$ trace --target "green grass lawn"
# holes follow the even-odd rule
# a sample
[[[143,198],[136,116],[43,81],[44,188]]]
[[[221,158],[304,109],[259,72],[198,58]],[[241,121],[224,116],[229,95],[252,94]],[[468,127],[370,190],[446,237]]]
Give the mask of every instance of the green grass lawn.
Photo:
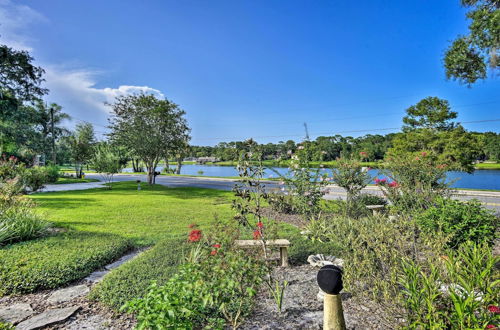
[[[137,184],[131,181],[113,183],[112,189],[100,188],[87,190],[33,194],[29,196],[38,203],[40,212],[56,227],[64,228],[68,231],[43,238],[0,247],[0,295],[15,293],[26,293],[44,289],[63,286],[86,276],[122,255],[131,249],[149,246],[155,246],[129,263],[111,272],[93,292],[92,297],[116,308],[125,301],[145,292],[151,281],[155,279],[161,281],[169,278],[181,259],[188,231],[188,224],[197,223],[202,230],[207,229],[216,215],[221,219],[231,221],[234,213],[231,209],[232,192],[197,188],[169,188],[159,185],[142,185],[142,190],[137,192]],[[280,229],[283,238],[297,235],[298,229],[289,225],[282,224]],[[134,283],[133,288],[129,284]]]
[[[500,163],[478,163],[480,164],[476,164],[475,167],[477,169],[485,169],[500,170]]]
[[[80,183],[97,182],[100,180],[96,179],[82,179],[67,177],[60,177],[56,183],[54,184],[63,184]]]

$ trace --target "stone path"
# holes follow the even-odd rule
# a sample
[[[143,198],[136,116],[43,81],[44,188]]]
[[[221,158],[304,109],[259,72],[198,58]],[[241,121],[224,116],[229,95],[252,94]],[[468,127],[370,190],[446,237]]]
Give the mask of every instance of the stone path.
[[[106,274],[137,256],[141,251],[135,251],[131,253],[123,256],[116,261],[105,266],[103,270],[95,271],[84,279],[79,284],[55,290],[20,296],[5,297],[0,299],[0,318],[12,324],[17,325],[15,329],[24,330],[29,330],[42,328],[50,326],[67,329],[103,329],[108,328],[111,322],[108,318],[98,315],[93,315],[94,309],[85,301],[85,297],[90,291],[91,287],[103,279]],[[68,320],[81,309],[84,309],[86,313],[83,318],[75,318]],[[66,323],[61,325],[64,320]]]

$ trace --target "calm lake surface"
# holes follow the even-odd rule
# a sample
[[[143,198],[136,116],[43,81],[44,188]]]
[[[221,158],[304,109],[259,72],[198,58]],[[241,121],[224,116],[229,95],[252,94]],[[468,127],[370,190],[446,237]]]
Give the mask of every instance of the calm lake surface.
[[[454,181],[452,187],[458,188],[481,189],[487,189],[500,190],[500,170],[477,170],[472,174],[462,172],[450,171],[447,175],[448,180]],[[229,166],[205,165],[183,165],[181,168],[181,174],[188,175],[219,176],[217,177],[235,177],[239,175],[235,167]],[[373,178],[377,177],[382,178],[377,169],[372,169],[368,172]],[[266,168],[265,173],[265,177],[277,177],[276,173],[271,170]],[[274,167],[273,169],[282,174],[286,174],[288,170],[287,168]],[[123,169],[123,172],[132,172],[131,168]],[[330,169],[323,169],[322,171],[332,174]],[[159,171],[163,170],[163,166],[158,166],[157,169]],[[172,164],[170,168],[176,168]],[[203,171],[202,175],[199,171]]]

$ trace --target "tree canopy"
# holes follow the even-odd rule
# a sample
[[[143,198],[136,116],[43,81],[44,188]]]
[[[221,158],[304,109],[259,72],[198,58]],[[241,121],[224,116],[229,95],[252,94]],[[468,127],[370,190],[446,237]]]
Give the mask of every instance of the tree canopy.
[[[473,84],[478,80],[487,78],[488,67],[495,74],[500,66],[500,1],[496,0],[461,0],[462,6],[470,8],[466,15],[471,21],[468,34],[457,37],[448,48],[445,53],[444,62],[447,79],[454,79],[469,85]]]
[[[457,118],[457,112],[451,111],[448,101],[437,97],[428,97],[423,99],[416,104],[409,107],[406,111],[407,115],[403,119],[404,124],[403,129],[405,131],[421,128],[437,130],[447,130],[453,128],[453,124],[451,120]]]
[[[149,183],[154,183],[156,166],[161,159],[173,154],[175,150],[189,140],[189,128],[184,117],[185,113],[178,105],[166,99],[162,101],[153,95],[141,93],[142,94],[119,96],[112,105],[112,115],[109,121],[111,130],[110,137],[116,144],[124,146],[136,157],[140,158],[144,163],[147,169]]]

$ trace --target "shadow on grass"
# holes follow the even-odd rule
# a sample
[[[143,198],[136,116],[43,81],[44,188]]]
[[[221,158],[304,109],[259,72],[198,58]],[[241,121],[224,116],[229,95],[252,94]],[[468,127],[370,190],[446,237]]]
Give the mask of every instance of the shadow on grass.
[[[67,196],[69,197],[63,197],[57,198],[46,196],[48,197],[42,197],[39,195],[35,198],[34,198],[37,204],[45,208],[58,209],[73,209],[79,208],[83,206],[98,206],[98,198],[78,198]]]

